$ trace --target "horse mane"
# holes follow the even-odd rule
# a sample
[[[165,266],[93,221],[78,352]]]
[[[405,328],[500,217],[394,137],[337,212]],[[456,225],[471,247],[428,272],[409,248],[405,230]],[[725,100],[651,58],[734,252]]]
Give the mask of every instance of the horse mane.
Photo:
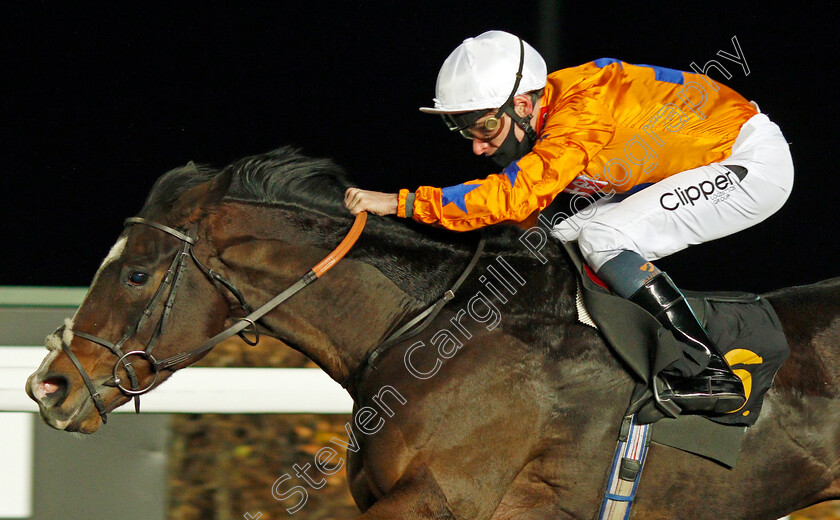
[[[191,189],[223,175],[231,176],[224,198],[260,203],[290,203],[334,215],[346,213],[342,204],[344,192],[353,185],[346,177],[344,170],[330,159],[308,157],[295,147],[285,146],[268,152],[243,158],[220,170],[192,162],[167,172],[156,181],[143,207],[143,213],[152,212],[166,214],[171,212],[182,195]]]
[[[314,158],[306,156],[297,148],[286,146],[263,154],[247,157],[237,161],[227,167],[233,177],[226,197],[254,202],[269,203],[281,202],[298,204],[311,209],[317,209],[333,215],[347,213],[343,205],[344,191],[353,185],[346,177],[344,170],[332,160],[324,158]]]
[[[354,185],[347,177],[343,168],[330,159],[309,157],[293,146],[284,146],[267,152],[242,158],[221,169],[214,168],[192,162],[166,172],[154,184],[140,213],[143,216],[162,218],[170,215],[186,192],[202,184],[223,179],[224,192],[219,194],[220,200],[231,200],[249,203],[294,205],[307,210],[314,210],[335,218],[351,220],[351,216],[343,204],[345,190]],[[442,228],[418,223],[408,219],[377,219],[368,226],[398,227],[399,231],[394,233],[393,240],[400,243],[420,242],[424,247],[445,244],[451,247],[466,243],[473,244],[477,239],[463,240],[469,233],[455,233]],[[510,225],[496,225],[482,231],[488,239],[504,249],[522,249],[523,245],[518,240],[522,230]],[[546,251],[549,257],[560,256],[559,252]],[[557,249],[550,239],[548,250]]]

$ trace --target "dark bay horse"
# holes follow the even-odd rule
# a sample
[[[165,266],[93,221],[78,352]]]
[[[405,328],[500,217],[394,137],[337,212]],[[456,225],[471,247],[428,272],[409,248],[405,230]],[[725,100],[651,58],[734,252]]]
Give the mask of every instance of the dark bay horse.
[[[353,427],[348,429],[347,471],[352,493],[365,519],[591,519],[597,515],[619,426],[634,383],[595,330],[576,322],[575,281],[558,244],[547,243],[541,252],[549,261],[544,265],[518,241],[522,229],[500,226],[484,231],[486,244],[476,266],[454,298],[422,333],[385,351],[349,388],[355,402]],[[237,161],[220,172],[188,165],[160,177],[139,215],[148,225],[128,225],[94,277],[90,290],[75,316],[47,342],[51,351],[25,387],[48,425],[69,431],[95,433],[108,412],[132,399],[128,390],[162,383],[172,372],[198,360],[170,357],[195,348],[246,314],[235,293],[210,274],[210,270],[240,290],[245,301],[260,306],[291,285],[339,243],[353,222],[341,202],[348,183],[331,162],[306,158],[290,148]],[[781,318],[793,350],[765,400],[762,416],[748,431],[738,465],[731,470],[702,458],[656,444],[652,445],[632,515],[639,519],[775,519],[813,503],[840,497],[840,278],[813,285],[781,290],[767,295]],[[258,321],[260,332],[277,338],[311,358],[336,381],[345,382],[366,363],[369,355],[388,335],[445,294],[473,258],[479,234],[457,234],[394,219],[371,217],[355,247],[316,283],[311,284]],[[156,376],[147,357],[137,353],[121,361],[106,345],[119,343],[122,352],[141,351],[154,342],[154,359],[175,359]],[[309,470],[313,479],[344,464],[343,454],[333,454]],[[180,254],[185,268],[175,284],[168,274]],[[277,491],[292,493],[295,481]],[[148,316],[136,327],[145,308]]]

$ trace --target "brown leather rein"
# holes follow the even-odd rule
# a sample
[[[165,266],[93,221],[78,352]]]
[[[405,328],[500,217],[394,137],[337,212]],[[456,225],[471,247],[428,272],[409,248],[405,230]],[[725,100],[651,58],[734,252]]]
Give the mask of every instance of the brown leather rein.
[[[218,273],[206,267],[195,257],[192,248],[196,241],[196,226],[192,227],[187,234],[167,226],[138,217],[130,218],[125,221],[125,227],[138,224],[148,226],[170,235],[182,241],[181,251],[177,253],[155,294],[134,325],[130,326],[117,343],[77,330],[72,331],[74,335],[108,348],[118,359],[114,366],[111,378],[104,382],[102,386],[117,387],[126,395],[133,397],[136,410],[139,414],[139,396],[151,390],[157,381],[159,372],[165,369],[173,370],[175,366],[188,361],[208,351],[221,342],[237,334],[250,344],[255,344],[260,339],[255,322],[310,284],[317,280],[343,258],[356,242],[363,230],[367,219],[367,212],[358,213],[350,231],[336,248],[292,285],[259,308],[239,319],[237,323],[211,338],[197,348],[160,360],[155,359],[152,351],[164,328],[186,268],[188,254],[202,272],[212,281],[230,291],[239,301],[246,313],[250,309],[238,289]],[[165,292],[165,287],[172,286],[156,329],[145,349],[123,352],[120,346],[138,332],[145,320],[150,316]],[[94,383],[79,360],[63,340],[60,347],[78,370],[103,421],[107,422],[107,408]],[[148,362],[154,374],[154,380],[143,388],[139,388],[139,380],[129,360],[130,356],[140,356]],[[121,365],[125,368],[131,388],[126,388],[117,372]],[[255,336],[253,342],[245,337],[243,332],[250,328]],[[62,326],[57,333],[64,331]]]

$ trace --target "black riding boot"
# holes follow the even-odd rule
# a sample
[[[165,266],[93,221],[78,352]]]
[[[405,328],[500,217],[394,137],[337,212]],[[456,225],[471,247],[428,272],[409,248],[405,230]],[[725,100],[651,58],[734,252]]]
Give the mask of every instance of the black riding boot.
[[[660,273],[648,281],[628,299],[642,307],[651,314],[681,342],[691,350],[686,353],[689,357],[699,360],[709,359],[708,366],[696,375],[685,377],[667,374],[667,368],[662,377],[668,387],[659,394],[662,399],[670,399],[685,411],[721,414],[737,410],[746,402],[743,382],[734,373],[718,349],[696,317],[688,303],[680,291],[665,273]]]

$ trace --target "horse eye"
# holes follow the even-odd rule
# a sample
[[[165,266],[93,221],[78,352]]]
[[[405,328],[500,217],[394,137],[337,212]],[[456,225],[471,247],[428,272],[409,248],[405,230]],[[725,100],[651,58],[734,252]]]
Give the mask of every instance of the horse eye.
[[[144,285],[148,280],[148,274],[144,272],[139,271],[135,271],[130,273],[128,278],[128,282],[130,285],[139,286]]]

